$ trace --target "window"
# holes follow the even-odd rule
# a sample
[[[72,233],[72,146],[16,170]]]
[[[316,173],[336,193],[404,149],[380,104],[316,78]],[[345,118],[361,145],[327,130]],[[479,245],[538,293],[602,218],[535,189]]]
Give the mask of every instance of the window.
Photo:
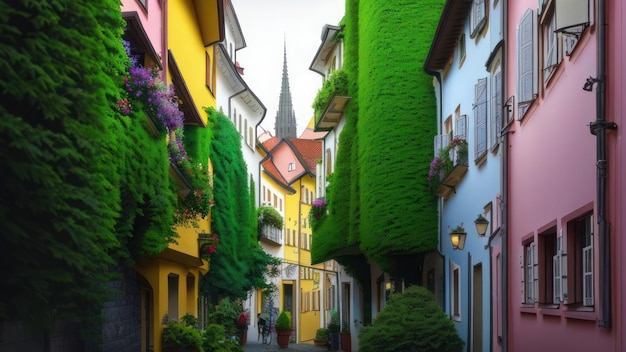
[[[557,40],[555,12],[551,11],[550,15],[546,17],[542,25],[543,53],[543,75],[544,83],[547,83],[550,78],[555,71],[558,64],[561,60],[561,56],[558,50]]]
[[[536,258],[537,257],[536,253],[537,249],[534,241],[529,241],[524,244],[524,253],[522,263],[523,278],[524,282],[523,289],[524,292],[523,303],[528,304],[534,304],[537,297],[537,290],[538,268]]]
[[[561,237],[557,237],[556,232],[556,228],[552,228],[539,235],[538,259],[539,277],[539,289],[538,300],[540,304],[559,304],[562,299],[561,290],[561,260],[560,241]]]
[[[471,27],[471,31],[470,38],[476,37],[479,32],[484,28],[486,21],[487,17],[486,16],[487,1],[483,0],[474,0],[471,11],[470,23]]]
[[[204,54],[206,58],[205,67],[206,73],[205,79],[205,83],[207,87],[210,91],[212,93],[214,92],[213,77],[213,70],[212,61],[210,56],[208,52]]]
[[[492,110],[490,126],[491,124],[491,132],[490,145],[492,149],[498,145],[499,141],[500,132],[502,128],[502,115],[503,109],[502,90],[502,86],[501,71],[499,65],[495,71],[491,78],[492,83],[491,96],[491,108]]]
[[[460,283],[460,267],[454,263],[450,263],[451,269],[451,291],[450,297],[451,301],[450,305],[452,318],[455,320],[460,320],[461,316],[460,306],[461,302],[461,296],[460,294],[461,290]]]
[[[465,115],[461,115],[456,117],[455,122],[454,136],[459,138],[466,139],[467,137],[467,116]]]
[[[517,29],[518,41],[517,45],[518,49],[518,72],[517,76],[518,88],[518,119],[522,119],[529,107],[536,97],[537,93],[536,52],[536,43],[535,12],[529,9],[523,16]]]
[[[475,86],[475,100],[474,104],[475,130],[475,159],[478,159],[486,153],[487,149],[487,78],[477,80],[479,81]]]
[[[461,67],[463,63],[466,56],[466,51],[465,34],[462,34],[460,38],[459,39],[458,45],[459,59],[459,67]]]
[[[297,170],[296,169],[295,164],[294,162],[290,162],[288,165],[288,170],[289,172]]]
[[[329,175],[331,172],[332,174],[332,152],[330,148],[327,148],[326,150],[324,163],[325,161],[326,165],[326,175]]]
[[[568,277],[567,284],[567,292],[563,292],[568,304],[572,304],[576,306],[592,307],[594,304],[594,287],[593,282],[594,275],[593,256],[594,228],[593,215],[589,213],[568,223],[567,252],[567,271],[572,274]]]
[[[146,12],[147,12],[148,8],[148,1],[146,0],[137,0],[137,1]]]

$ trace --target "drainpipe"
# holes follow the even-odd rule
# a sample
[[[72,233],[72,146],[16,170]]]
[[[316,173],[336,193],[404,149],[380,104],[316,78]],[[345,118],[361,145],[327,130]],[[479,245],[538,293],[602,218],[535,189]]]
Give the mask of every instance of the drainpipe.
[[[606,120],[606,39],[606,0],[598,0],[597,37],[597,79],[589,79],[587,83],[592,85],[595,80],[597,84],[596,99],[596,121],[592,122],[590,126],[591,133],[597,136],[597,216],[599,235],[600,256],[599,265],[601,291],[599,327],[611,328],[611,283],[610,230],[606,217],[607,173],[607,152],[606,129],[617,129],[617,124]]]
[[[443,130],[442,120],[443,112],[443,87],[442,76],[440,71],[433,71],[425,69],[426,73],[435,77],[439,84],[439,99],[438,132]],[[439,237],[438,244],[439,248],[438,249],[439,254],[443,257],[443,263],[444,271],[443,275],[445,279],[446,266],[445,255],[442,254],[443,230],[442,228],[443,224],[442,216],[438,216],[438,227]],[[444,292],[443,303],[441,309],[446,312],[446,301],[445,297],[446,287],[446,281],[444,278],[442,285],[442,292]],[[438,213],[443,215],[443,202],[440,197],[437,201]]]
[[[501,178],[502,198],[500,203],[501,211],[501,224],[500,228],[501,234],[501,289],[501,293],[502,345],[502,352],[508,351],[508,252],[508,169],[509,147],[509,133],[508,128],[502,135],[502,159],[501,166],[502,174]],[[502,51],[502,61],[501,73],[502,71],[501,89],[503,98],[508,96],[507,81],[507,67],[508,35],[509,31],[508,24],[508,0],[502,2],[503,9],[502,10],[503,32],[505,36]],[[513,109],[513,106],[509,106],[508,109]]]

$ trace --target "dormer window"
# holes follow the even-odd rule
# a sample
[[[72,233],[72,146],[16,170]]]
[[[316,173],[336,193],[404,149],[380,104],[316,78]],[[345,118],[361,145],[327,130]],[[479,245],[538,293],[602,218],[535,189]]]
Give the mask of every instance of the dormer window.
[[[289,172],[294,171],[296,170],[296,166],[294,162],[291,162],[290,164],[289,162],[288,169]]]

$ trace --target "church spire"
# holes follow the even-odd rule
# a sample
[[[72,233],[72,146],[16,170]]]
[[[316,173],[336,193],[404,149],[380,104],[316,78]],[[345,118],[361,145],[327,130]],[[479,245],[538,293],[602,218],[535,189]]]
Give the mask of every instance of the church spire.
[[[276,136],[279,140],[287,138],[296,138],[296,121],[295,114],[293,107],[289,84],[287,65],[286,44],[286,39],[284,42],[284,56],[282,80],[279,101],[279,105],[276,117],[275,126],[275,130]]]

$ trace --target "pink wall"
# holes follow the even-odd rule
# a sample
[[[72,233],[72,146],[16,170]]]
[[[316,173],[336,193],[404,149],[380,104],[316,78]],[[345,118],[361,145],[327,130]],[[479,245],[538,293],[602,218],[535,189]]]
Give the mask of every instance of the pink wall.
[[[624,241],[624,223],[622,219],[626,219],[626,210],[623,203],[626,198],[626,189],[623,184],[626,177],[626,152],[622,143],[620,130],[625,128],[624,121],[624,106],[626,95],[625,87],[626,81],[626,63],[624,49],[624,38],[626,38],[626,26],[624,26],[624,19],[626,15],[626,7],[622,0],[609,1],[607,9],[609,26],[607,26],[608,65],[607,92],[607,120],[617,122],[618,130],[607,133],[608,165],[608,215],[610,220],[611,232],[613,243],[611,255],[613,259],[612,274],[615,278],[612,289],[613,307],[613,320],[617,331],[616,351],[624,351],[626,347],[624,339],[626,335],[626,325],[621,323],[625,316],[624,292],[626,292],[626,273],[623,269],[626,265],[625,256],[620,254],[626,253],[626,241]]]
[[[294,152],[290,147],[290,146],[283,142],[272,152],[274,162],[276,166],[285,178],[290,184],[296,180],[298,175],[299,176],[305,171],[302,165],[298,160]],[[289,163],[295,163],[295,170],[289,172]]]
[[[596,93],[582,90],[587,77],[596,76],[596,27],[590,27],[578,43],[572,55],[564,58],[542,93],[543,79],[539,79],[539,96],[521,121],[517,121],[517,107],[509,139],[509,244],[509,279],[508,339],[510,351],[552,350],[557,349],[567,351],[614,351],[615,333],[610,330],[599,328],[597,322],[600,297],[599,293],[598,256],[594,255],[595,281],[594,285],[595,313],[590,313],[591,320],[569,318],[563,303],[556,309],[541,309],[538,303],[522,309],[523,275],[520,264],[524,249],[522,239],[533,238],[538,244],[538,233],[556,224],[558,230],[563,228],[566,233],[566,222],[583,210],[595,210],[596,192],[596,138],[591,134],[588,126],[596,117]],[[509,1],[509,18],[507,74],[507,97],[517,94],[517,25],[528,8],[537,10],[537,1],[533,0]],[[596,253],[599,246],[595,235]]]
[[[166,27],[161,23],[166,23],[163,17],[164,15],[161,4],[161,0],[147,0],[147,12],[143,7],[138,0],[122,0],[121,12],[130,12],[134,11],[138,14],[144,28],[157,54],[161,56],[161,61],[164,68],[165,66],[165,59],[166,57],[164,49],[166,46],[165,39],[166,41]],[[167,4],[167,0],[162,2]]]

